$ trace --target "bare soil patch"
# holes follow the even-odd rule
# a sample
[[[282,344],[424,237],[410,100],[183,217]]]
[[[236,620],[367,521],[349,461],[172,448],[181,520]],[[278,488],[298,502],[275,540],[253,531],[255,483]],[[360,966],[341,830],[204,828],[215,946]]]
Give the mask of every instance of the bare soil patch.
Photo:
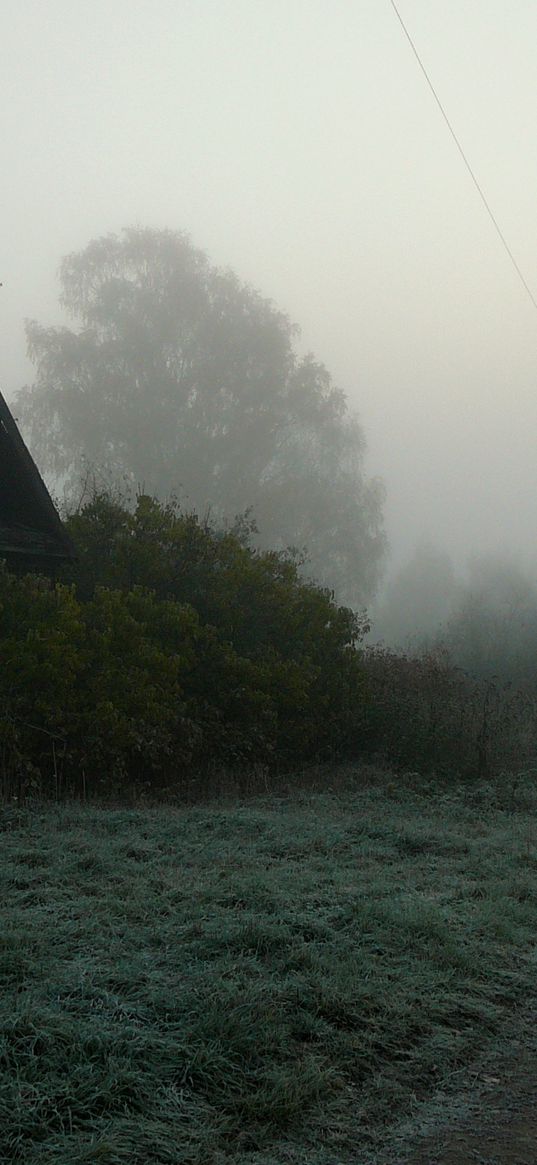
[[[408,1165],[537,1165],[537,1057],[533,1048],[530,1052],[522,1051],[512,1060],[503,1065],[503,1076],[484,1077],[480,1102],[470,1117],[457,1128],[444,1128],[442,1132],[426,1139],[416,1154],[411,1157]]]

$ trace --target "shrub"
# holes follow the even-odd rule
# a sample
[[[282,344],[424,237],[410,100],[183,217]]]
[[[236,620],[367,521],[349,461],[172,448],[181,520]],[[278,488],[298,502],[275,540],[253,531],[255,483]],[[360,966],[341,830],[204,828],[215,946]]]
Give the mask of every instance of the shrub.
[[[374,647],[365,654],[364,664],[368,700],[364,707],[367,714],[367,747],[397,767],[414,769],[423,772],[488,779],[503,772],[518,771],[532,763],[537,751],[537,698],[534,692],[491,681],[475,679],[453,665],[448,652],[442,647],[414,657]]]
[[[346,755],[357,734],[358,711],[364,698],[361,656],[357,647],[366,625],[346,608],[337,608],[329,592],[301,580],[290,557],[250,550],[239,531],[219,533],[191,516],[142,496],[132,512],[110,497],[99,496],[68,523],[79,551],[78,563],[65,569],[65,582],[54,586],[32,576],[18,580],[3,570],[0,581],[0,739],[4,792],[33,788],[45,793],[136,788],[163,782],[179,786],[184,776],[218,765],[277,764]]]

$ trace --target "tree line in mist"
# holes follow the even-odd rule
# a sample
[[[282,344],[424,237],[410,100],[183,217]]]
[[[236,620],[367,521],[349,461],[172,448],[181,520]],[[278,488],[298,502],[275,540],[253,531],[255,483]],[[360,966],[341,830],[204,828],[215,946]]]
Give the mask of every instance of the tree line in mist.
[[[423,546],[390,585],[375,612],[377,631],[390,646],[370,645],[366,611],[381,580],[386,544],[382,521],[383,486],[364,475],[364,433],[322,364],[296,353],[295,331],[286,317],[231,272],[217,270],[182,234],[138,229],[97,240],[61,264],[62,304],[75,320],[75,327],[27,325],[29,350],[36,364],[36,381],[18,394],[17,411],[37,461],[64,500],[64,514],[79,555],[52,588],[36,578],[0,573],[2,660],[0,676],[0,774],[6,795],[77,793],[96,795],[157,787],[185,793],[197,779],[225,769],[289,770],[304,763],[365,757],[422,773],[488,778],[532,765],[537,738],[537,588],[521,572],[504,564],[481,564],[464,584],[457,580],[446,555]]]
[[[448,555],[430,545],[422,544],[411,559],[395,576],[376,609],[374,621],[377,637],[412,654],[441,645],[448,652],[453,664],[479,679],[501,681],[537,687],[537,580],[514,561],[500,556],[476,559],[469,567],[464,577],[457,577]]]

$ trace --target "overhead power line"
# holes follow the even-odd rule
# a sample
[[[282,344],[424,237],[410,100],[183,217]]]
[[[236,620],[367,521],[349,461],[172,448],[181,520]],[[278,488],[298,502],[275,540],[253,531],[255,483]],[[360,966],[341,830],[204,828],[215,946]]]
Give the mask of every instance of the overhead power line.
[[[517,274],[535,309],[537,310],[537,301],[511,249],[469,161],[422,60],[415,44],[409,32],[394,0],[390,0],[391,5],[421,70],[454,142],[500,240]]]

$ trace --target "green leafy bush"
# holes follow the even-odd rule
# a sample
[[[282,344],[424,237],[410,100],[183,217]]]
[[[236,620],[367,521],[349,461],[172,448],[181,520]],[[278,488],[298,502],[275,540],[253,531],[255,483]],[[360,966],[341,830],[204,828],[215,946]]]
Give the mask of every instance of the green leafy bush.
[[[301,579],[292,556],[250,549],[247,520],[224,532],[145,496],[131,509],[108,495],[100,495],[67,522],[80,556],[56,586],[42,579],[0,573],[0,762],[4,793],[19,796],[30,788],[46,795],[139,791],[151,787],[195,791],[196,781],[217,771],[300,767],[307,763],[375,755],[396,769],[489,779],[503,772],[517,773],[532,764],[537,748],[537,702],[534,693],[468,677],[441,648],[415,657],[361,646],[367,619],[335,604],[331,593]]]
[[[99,496],[68,522],[78,549],[78,562],[65,570],[65,581],[55,586],[35,577],[15,578],[4,570],[0,577],[0,738],[4,791],[17,794],[31,787],[41,792],[122,790],[161,783],[177,787],[194,773],[220,765],[283,764],[348,754],[350,741],[355,747],[360,704],[364,701],[361,655],[357,648],[366,625],[347,608],[337,608],[330,593],[302,580],[291,557],[251,550],[241,530],[220,533],[169,506],[141,496],[133,511],[109,496]]]
[[[212,728],[205,736],[204,754],[236,760],[277,758],[293,760],[316,756],[346,755],[351,744],[355,751],[361,744],[360,707],[364,699],[361,653],[356,649],[367,629],[367,621],[348,608],[337,606],[330,592],[303,580],[292,557],[273,552],[257,552],[247,545],[248,525],[239,521],[235,530],[216,531],[193,514],[182,514],[173,502],[163,504],[146,496],[139,496],[132,512],[105,493],[98,496],[67,524],[79,550],[79,561],[72,575],[80,594],[90,597],[98,585],[112,586],[126,593],[138,585],[150,588],[159,599],[184,603],[194,608],[209,639],[197,644],[197,657],[209,652],[211,657],[189,676],[189,690],[194,692],[198,707],[205,705]],[[252,714],[257,723],[250,737],[247,727]],[[215,746],[226,738],[227,749]]]
[[[82,652],[83,630],[80,607],[71,588],[62,586],[51,589],[46,581],[30,576],[20,579],[12,576],[0,565],[0,737],[2,776],[5,790],[36,783],[42,770],[51,768],[56,772],[77,719],[77,686],[83,666]]]

